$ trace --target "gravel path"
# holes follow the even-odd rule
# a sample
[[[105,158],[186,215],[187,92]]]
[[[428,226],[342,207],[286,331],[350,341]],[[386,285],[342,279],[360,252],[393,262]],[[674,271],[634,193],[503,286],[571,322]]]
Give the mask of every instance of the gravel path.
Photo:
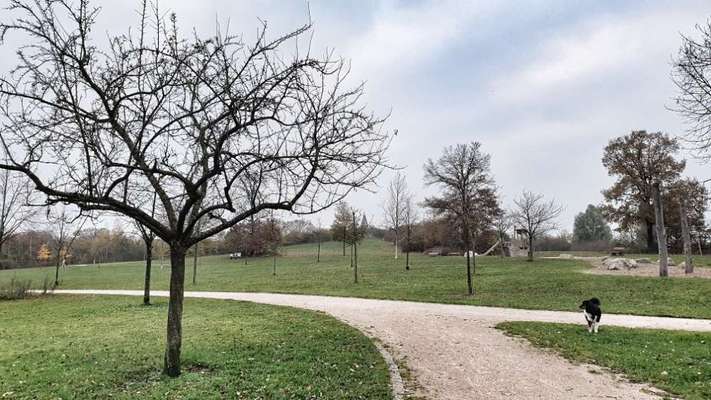
[[[550,352],[533,347],[524,340],[508,337],[492,327],[503,321],[538,321],[582,324],[582,317],[578,312],[538,311],[489,307],[453,305],[321,296],[255,293],[206,292],[185,292],[186,297],[238,300],[302,308],[326,312],[358,328],[381,341],[394,353],[396,359],[404,360],[417,379],[416,395],[431,399],[601,399],[659,399],[658,391],[646,385],[632,384],[597,367],[586,365],[575,365]],[[711,332],[711,320],[615,315],[605,314],[602,325]],[[129,295],[142,296],[142,291],[118,290],[58,290],[54,293],[81,294]],[[153,296],[168,296],[166,291],[153,291]]]

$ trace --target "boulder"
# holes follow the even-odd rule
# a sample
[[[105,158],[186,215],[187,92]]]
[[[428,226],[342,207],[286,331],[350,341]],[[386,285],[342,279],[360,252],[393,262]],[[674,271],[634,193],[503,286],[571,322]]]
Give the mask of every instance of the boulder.
[[[606,269],[611,270],[620,270],[624,269],[627,270],[637,268],[637,264],[635,260],[628,259],[624,258],[611,258],[603,260],[603,265]]]
[[[641,264],[650,264],[652,263],[650,259],[648,258],[637,258],[639,259],[635,259],[636,263]]]

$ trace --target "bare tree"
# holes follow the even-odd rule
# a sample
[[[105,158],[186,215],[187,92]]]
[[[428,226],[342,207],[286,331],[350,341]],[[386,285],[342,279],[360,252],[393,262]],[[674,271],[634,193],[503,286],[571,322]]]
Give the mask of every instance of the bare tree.
[[[404,210],[408,196],[408,190],[405,176],[398,172],[395,177],[388,186],[386,195],[387,197],[384,206],[384,211],[387,228],[392,230],[394,234],[395,259],[398,259],[399,243],[399,237],[403,220]]]
[[[515,208],[511,214],[513,220],[516,225],[526,229],[528,242],[528,260],[533,262],[535,241],[543,235],[558,228],[555,219],[563,212],[563,207],[557,204],[554,200],[546,201],[543,195],[524,190],[522,196],[514,200]]]
[[[406,257],[405,264],[406,270],[410,270],[410,254],[412,231],[412,227],[416,222],[418,217],[417,212],[416,206],[412,195],[408,194],[405,198],[403,210],[403,223],[405,226],[405,238],[406,242],[405,251]]]
[[[11,20],[0,24],[0,38],[14,32],[28,38],[30,44],[21,48],[19,63],[8,76],[0,77],[0,145],[10,157],[0,167],[25,174],[50,203],[75,203],[83,211],[99,210],[124,215],[141,223],[170,247],[171,270],[164,372],[170,376],[179,376],[186,253],[189,248],[265,210],[284,210],[302,214],[316,213],[340,201],[355,188],[371,185],[387,163],[385,155],[391,136],[380,129],[384,120],[374,116],[361,105],[363,86],[345,87],[350,65],[328,53],[318,57],[298,44],[309,40],[310,24],[283,36],[268,38],[265,26],[251,44],[241,36],[219,31],[209,38],[180,36],[175,15],[148,11],[144,1],[139,28],[107,39],[107,48],[100,48],[91,35],[98,10],[85,1],[53,0],[13,0],[3,16]],[[152,193],[158,194],[157,211],[165,220],[150,215]]]
[[[64,204],[58,204],[47,208],[46,216],[48,229],[52,237],[51,249],[54,256],[55,264],[55,276],[54,287],[59,286],[59,275],[60,267],[64,268],[68,259],[71,258],[71,252],[74,242],[81,232],[88,218],[75,210]]]
[[[490,174],[490,156],[481,151],[481,143],[473,142],[465,145],[461,144],[445,148],[442,156],[436,161],[429,159],[424,166],[425,172],[425,183],[429,185],[438,185],[443,189],[443,193],[438,197],[429,198],[425,200],[425,205],[433,210],[437,214],[446,216],[459,228],[467,262],[467,280],[468,292],[471,296],[474,293],[472,275],[476,262],[473,256],[473,243],[479,233],[490,226],[497,214],[501,212],[498,203],[494,181]]]
[[[687,120],[688,124],[686,140],[707,160],[711,159],[711,19],[704,24],[696,27],[697,38],[690,36],[682,36],[682,43],[677,57],[674,61],[674,68],[672,74],[672,78],[678,89],[678,94],[675,100],[674,110]]]
[[[15,173],[12,173],[8,170],[0,171],[0,259],[2,257],[4,245],[25,225],[30,222],[34,214],[34,209],[30,207],[31,197],[32,193],[27,179]],[[2,265],[0,262],[0,269]]]

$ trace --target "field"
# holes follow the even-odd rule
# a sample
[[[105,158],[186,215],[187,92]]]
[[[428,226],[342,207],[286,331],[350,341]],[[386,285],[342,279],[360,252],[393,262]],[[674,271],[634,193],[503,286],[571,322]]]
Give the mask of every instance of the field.
[[[25,300],[0,302],[0,399],[224,399],[391,399],[387,367],[374,345],[358,331],[323,314],[287,308],[229,301],[188,299],[185,304],[183,354],[184,373],[179,380],[161,376],[164,330],[155,328],[164,326],[167,304],[161,299],[151,306],[136,305],[136,298],[75,296],[52,296]]]
[[[579,325],[525,322],[506,322],[496,327],[512,335],[524,337],[537,346],[552,349],[569,359],[578,362],[597,364],[623,374],[634,381],[650,383],[659,388],[689,400],[711,399],[711,334],[705,333],[679,332],[639,329],[632,329],[602,326],[598,335],[591,335]]]
[[[192,285],[192,260],[188,260],[186,290],[253,291],[312,294],[510,307],[558,310],[576,310],[581,299],[597,296],[602,299],[606,312],[648,315],[711,318],[711,279],[670,279],[616,276],[599,276],[582,273],[591,266],[582,261],[539,259],[531,263],[519,258],[478,257],[474,280],[476,295],[466,296],[466,279],[464,257],[430,257],[418,254],[411,255],[412,270],[404,271],[404,257],[394,260],[392,246],[381,241],[368,240],[359,249],[359,284],[353,284],[353,271],[349,263],[350,258],[341,256],[340,243],[324,243],[321,262],[316,263],[315,245],[292,246],[282,250],[282,255],[276,258],[276,276],[273,267],[273,257],[244,260],[229,260],[227,256],[213,256],[200,258],[196,284]],[[143,284],[143,262],[69,267],[61,275],[61,288],[128,289],[141,289]],[[53,268],[0,271],[0,284],[13,278],[30,279],[39,286],[46,275],[53,277]],[[153,289],[167,289],[169,267],[160,268],[161,261],[157,259],[154,263]]]

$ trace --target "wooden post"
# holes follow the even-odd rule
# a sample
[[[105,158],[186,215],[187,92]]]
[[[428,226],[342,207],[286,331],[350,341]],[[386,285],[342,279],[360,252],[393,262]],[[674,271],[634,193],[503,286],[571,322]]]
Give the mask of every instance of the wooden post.
[[[688,223],[687,210],[687,206],[686,199],[682,199],[680,205],[680,220],[682,233],[683,245],[683,249],[685,257],[685,273],[688,274],[693,273],[692,247]]]
[[[655,221],[657,233],[657,237],[659,260],[659,276],[664,277],[668,276],[668,258],[666,234],[664,223],[663,208],[661,197],[660,182],[654,182],[652,190],[655,215]]]

